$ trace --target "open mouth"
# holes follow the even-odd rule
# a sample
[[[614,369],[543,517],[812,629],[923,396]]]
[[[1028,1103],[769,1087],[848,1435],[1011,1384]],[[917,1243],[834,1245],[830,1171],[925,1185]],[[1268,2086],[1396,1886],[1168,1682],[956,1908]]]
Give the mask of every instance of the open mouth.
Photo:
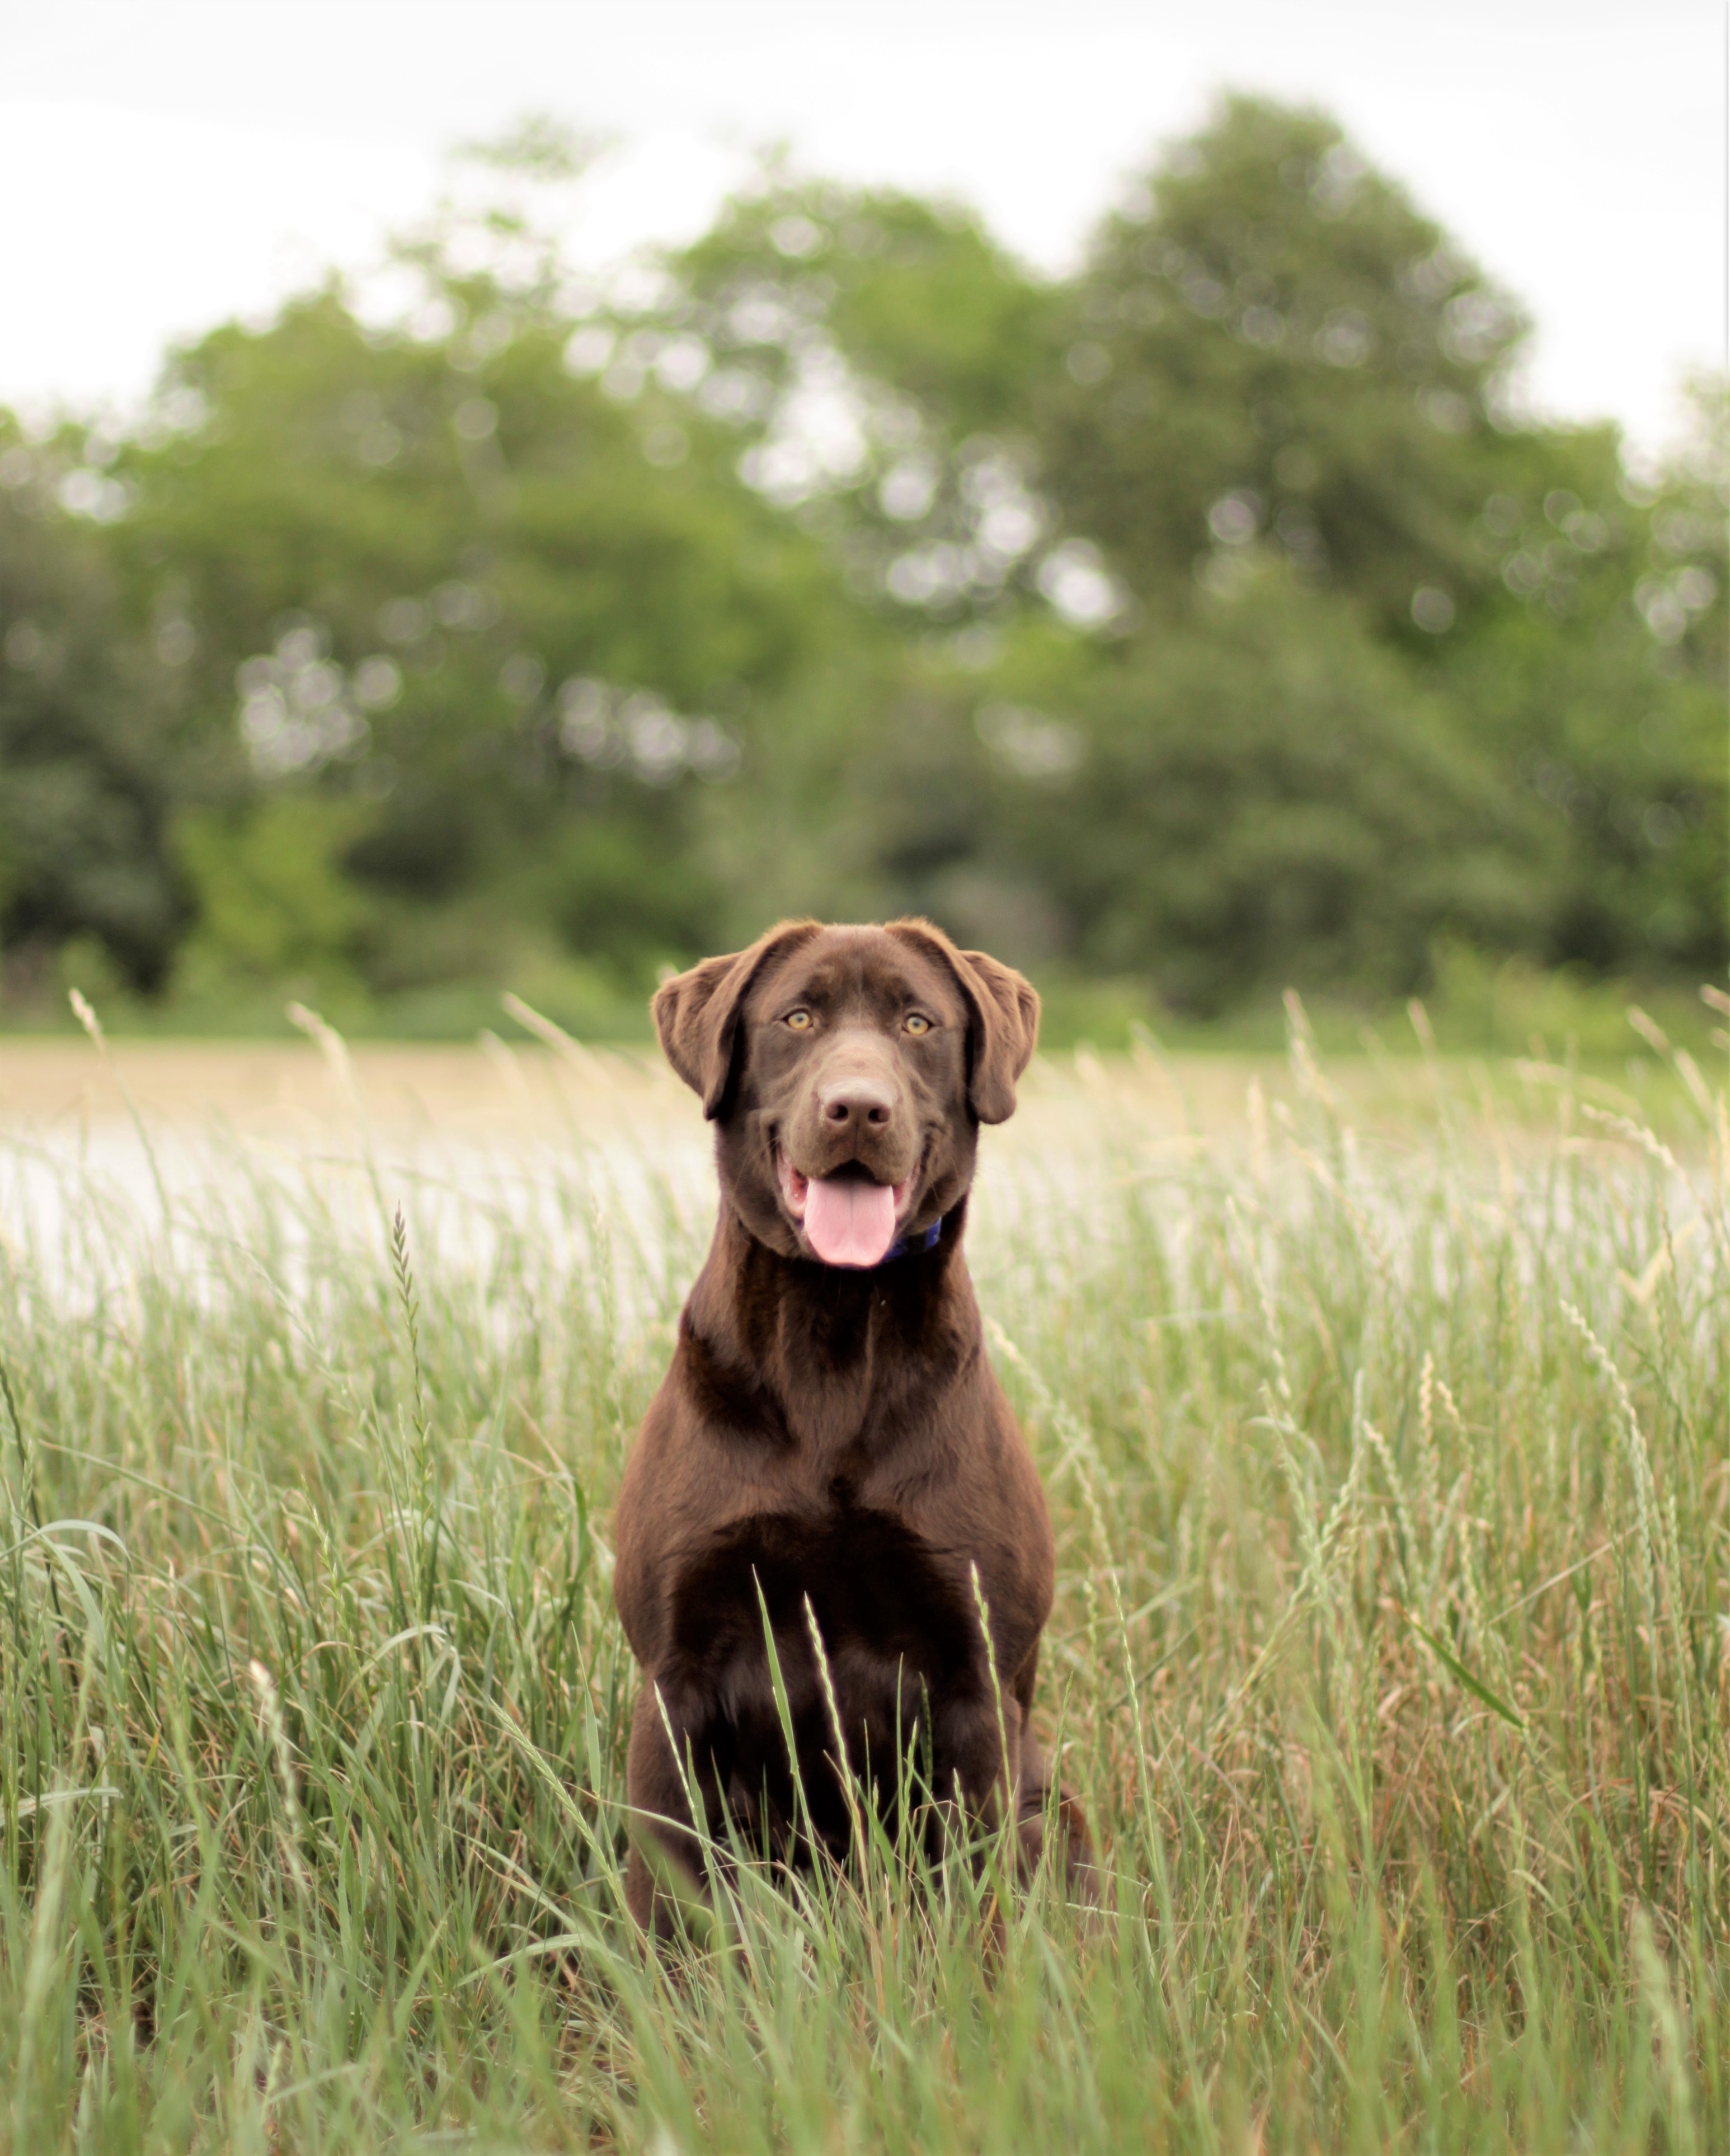
[[[916,1181],[916,1171],[898,1184],[876,1183],[857,1163],[825,1178],[807,1177],[776,1147],[775,1161],[783,1200],[815,1255],[825,1265],[865,1269],[880,1264],[890,1249]]]

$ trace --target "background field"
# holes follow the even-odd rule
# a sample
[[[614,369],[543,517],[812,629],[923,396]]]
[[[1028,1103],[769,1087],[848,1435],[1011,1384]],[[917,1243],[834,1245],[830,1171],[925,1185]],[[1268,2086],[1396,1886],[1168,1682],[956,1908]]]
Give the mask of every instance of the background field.
[[[1087,1939],[1050,1892],[1002,1893],[993,1859],[921,1881],[894,1853],[792,1891],[748,1871],[716,1928],[664,1968],[644,1965],[618,1913],[622,1741],[634,1677],[609,1604],[608,1507],[708,1224],[709,1178],[695,1106],[648,1065],[576,1050],[359,1057],[357,1113],[336,1041],[312,1052],[0,1050],[0,1414],[6,1508],[0,1622],[0,2072],[11,2148],[1311,2148],[1709,2149],[1730,2141],[1730,1498],[1725,1116],[1689,1060],[1637,1036],[1614,1076],[1420,1060],[1318,1070],[1299,1014],[1285,1063],[1055,1058],[1034,1068],[1022,1115],[989,1138],[970,1250],[998,1363],[1036,1445],[1060,1542],[1041,1716],[1096,1820],[1116,1882],[1114,1917]]]

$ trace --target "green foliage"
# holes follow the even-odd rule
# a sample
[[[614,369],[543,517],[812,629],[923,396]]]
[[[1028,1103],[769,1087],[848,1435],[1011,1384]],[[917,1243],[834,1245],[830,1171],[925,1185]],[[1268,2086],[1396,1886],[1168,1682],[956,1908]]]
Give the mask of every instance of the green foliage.
[[[637,1140],[439,1149],[296,1162],[178,1129],[166,1220],[97,1163],[71,1160],[0,1249],[0,2139],[18,2151],[422,2148],[963,2151],[1168,2149],[1717,2150],[1730,2141],[1730,1640],[1723,1126],[1696,1075],[1674,1070],[1673,1159],[1625,1097],[1559,1070],[1506,1074],[1518,1138],[1443,1064],[1378,1127],[1353,1127],[1300,1026],[1290,1072],[1251,1094],[1250,1142],[1179,1134],[1170,1106],[1205,1077],[1192,1065],[1045,1065],[1023,1106],[1065,1160],[998,1133],[969,1242],[999,1368],[1038,1452],[1060,1548],[1038,1712],[1101,1838],[1114,1906],[1096,1933],[1079,1932],[1049,1879],[1019,1888],[1001,1849],[929,1867],[886,1845],[850,1871],[791,1883],[746,1861],[706,1938],[646,1961],[621,1913],[624,1754],[636,1675],[610,1604],[607,1522],[626,1437],[663,1368],[706,1223],[698,1147],[683,1173],[649,1091],[624,1078],[572,1084],[567,1132],[645,1117]],[[0,1179],[45,1188],[36,1148],[0,1155]]]
[[[1435,696],[1364,632],[1350,605],[1296,595],[1276,572],[1263,572],[1235,596],[1213,600],[1186,626],[1140,638],[1073,703],[1072,734],[1051,734],[1047,773],[1030,768],[1053,722],[988,706],[983,716],[1010,768],[1000,783],[1001,813],[1067,917],[1065,942],[1084,965],[1108,976],[1146,971],[1173,1009],[1212,1014],[1302,976],[1317,987],[1403,997],[1423,987],[1434,942],[1448,931],[1502,949],[1527,942],[1543,877],[1531,816],[1505,795],[1490,764],[1456,737]]]
[[[25,993],[58,946],[80,937],[100,939],[131,984],[146,990],[162,984],[188,911],[167,837],[179,779],[170,672],[122,619],[100,532],[61,508],[5,417],[0,414],[0,451],[8,477],[0,493],[0,949],[11,987]]]
[[[462,294],[459,325],[433,341],[367,334],[333,290],[291,307],[269,331],[222,330],[176,362],[172,393],[194,417],[166,440],[131,445],[120,466],[133,500],[117,542],[137,592],[148,593],[169,563],[208,658],[202,717],[213,738],[234,730],[236,673],[259,792],[309,788],[340,811],[347,906],[316,907],[304,926],[382,993],[412,975],[413,914],[459,904],[470,917],[462,971],[495,972],[509,950],[512,919],[550,924],[580,951],[632,969],[691,947],[720,896],[701,859],[699,793],[775,755],[776,735],[811,669],[852,634],[833,572],[819,548],[719,467],[713,424],[665,403],[623,407],[562,364],[567,326],[489,285]],[[310,831],[317,813],[303,804],[289,820]]]
[[[1019,427],[1050,360],[1053,308],[1047,293],[995,244],[971,210],[886,191],[807,182],[770,167],[761,190],[731,202],[714,228],[680,260],[680,304],[687,328],[705,338],[723,365],[732,361],[771,389],[786,388],[827,336],[859,367],[961,436]]]
[[[362,896],[341,873],[341,861],[356,827],[357,804],[290,793],[271,797],[239,814],[208,809],[187,813],[177,829],[177,852],[196,905],[198,924],[181,957],[182,967],[217,983],[259,977],[288,982],[353,962],[362,916]]]
[[[334,282],[292,301],[264,328],[228,325],[171,357],[154,413],[124,440],[69,424],[49,442],[0,441],[0,608],[15,659],[0,676],[0,929],[14,1011],[53,980],[55,946],[95,937],[127,981],[202,1009],[222,973],[266,1001],[290,971],[332,983],[357,1019],[472,1007],[533,964],[576,967],[573,1009],[632,1008],[661,964],[748,937],[780,911],[855,917],[914,907],[1064,982],[1117,982],[1135,1007],[1223,1017],[1291,983],[1367,1004],[1426,984],[1441,940],[1609,981],[1698,983],[1729,958],[1722,706],[1727,604],[1722,394],[1702,383],[1695,443],[1661,474],[1630,473],[1614,429],[1546,425],[1521,413],[1521,311],[1322,115],[1235,96],[1129,188],[1070,280],[1034,276],[963,207],[804,177],[773,159],[695,245],[610,295],[572,275],[552,236],[595,147],[542,121],[470,153],[475,208],[444,208],[398,251],[419,300],[383,328]]]
[[[1388,627],[1409,628],[1414,588],[1440,583],[1460,603],[1483,581],[1468,535],[1497,466],[1497,390],[1525,321],[1392,182],[1370,170],[1327,117],[1237,97],[1137,191],[1132,211],[1106,220],[1071,296],[1066,363],[1046,385],[1040,478],[1074,526],[1098,540],[1144,603],[1168,608],[1191,588],[1191,567],[1215,545],[1232,550],[1264,531],[1300,579],[1343,583]]]
[[[760,454],[772,458],[814,353],[853,374],[866,437],[859,467],[824,490],[824,513],[856,577],[940,619],[968,619],[986,666],[978,710],[1014,783],[993,787],[952,725],[932,711],[903,743],[888,720],[869,783],[884,802],[882,857],[901,886],[947,917],[994,918],[1025,956],[1137,973],[1186,1005],[1207,1009],[1285,978],[1385,994],[1422,980],[1434,936],[1449,931],[1546,964],[1645,977],[1717,972],[1726,959],[1723,464],[1717,405],[1703,395],[1698,454],[1649,488],[1629,480],[1612,429],[1543,427],[1518,418],[1519,311],[1322,116],[1237,97],[1129,193],[1070,286],[1037,289],[988,398],[931,368],[916,343],[852,315],[857,232],[873,229],[870,198],[775,180],[685,259],[677,319],[734,341],[743,295],[774,302],[746,316],[761,348]],[[1036,592],[1105,638],[1103,650],[1024,665]],[[1038,768],[1040,737],[1069,740],[1074,780]],[[1253,591],[1250,615],[1219,611]]]

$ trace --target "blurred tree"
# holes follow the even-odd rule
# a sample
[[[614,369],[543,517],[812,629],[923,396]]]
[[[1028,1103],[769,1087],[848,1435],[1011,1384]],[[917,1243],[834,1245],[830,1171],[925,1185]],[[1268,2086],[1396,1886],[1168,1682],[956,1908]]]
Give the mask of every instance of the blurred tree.
[[[768,767],[814,671],[861,637],[827,554],[737,477],[730,434],[639,375],[603,387],[567,363],[572,328],[543,276],[518,288],[490,269],[456,274],[440,249],[419,250],[430,288],[414,332],[367,331],[334,287],[289,306],[266,331],[225,327],[175,359],[161,404],[171,424],[126,449],[119,465],[131,504],[111,538],[138,609],[169,582],[198,636],[203,721],[210,737],[244,742],[253,790],[343,801],[341,866],[367,902],[344,914],[343,952],[376,989],[415,985],[443,969],[508,965],[514,921],[542,922],[582,953],[617,962],[634,977],[707,937],[728,896],[706,855],[711,818],[698,798]],[[207,829],[183,855],[214,916],[234,920],[232,886],[206,885],[223,855]],[[454,936],[436,917],[454,908],[470,925]]]
[[[1455,729],[1501,768],[1508,792],[1535,814],[1546,862],[1537,934],[1524,945],[1544,962],[1598,973],[1669,973],[1698,978],[1721,972],[1727,957],[1725,685],[1724,493],[1703,429],[1697,452],[1644,487],[1627,480],[1610,430],[1547,431],[1515,442],[1502,480],[1474,526],[1473,541],[1502,591],[1465,635],[1441,639],[1429,670],[1457,716]]]
[[[1345,654],[1367,634],[1387,649],[1377,722],[1348,727],[1367,797],[1383,758],[1393,794],[1409,798],[1409,711],[1479,796],[1485,846],[1510,848],[1492,875],[1481,847],[1470,881],[1502,895],[1486,907],[1434,883],[1414,915],[1588,969],[1717,969],[1726,957],[1722,751],[1722,485],[1704,451],[1652,490],[1628,481],[1614,429],[1547,426],[1522,411],[1517,372],[1524,315],[1322,115],[1232,96],[1194,138],[1173,146],[1103,222],[1074,281],[1042,287],[963,219],[919,224],[917,326],[875,293],[896,277],[886,198],[794,179],[776,168],[680,261],[665,316],[733,352],[756,387],[737,400],[761,485],[784,487],[841,551],[861,592],[962,628],[969,658],[1025,644],[1027,610],[1050,607],[1096,646],[1041,681],[1046,717],[1087,742],[1111,670],[1121,729],[1143,726],[1147,756],[1117,759],[1112,800],[1157,830],[1164,807],[1154,783],[1186,722],[1202,766],[1219,752],[1204,698],[1161,699],[1161,667],[1184,624],[1219,635],[1219,603],[1281,573],[1301,603],[1260,613],[1269,743],[1298,715],[1276,700],[1329,647]],[[957,747],[947,762],[949,865],[913,875],[924,888],[996,890],[1001,904],[1103,963],[1061,855],[1090,850],[1041,792],[1019,818],[1038,890],[1011,902],[1017,872],[1003,860],[971,752]],[[1119,921],[1113,963],[1220,983],[1233,973],[1218,942],[1235,934],[1224,846],[1218,906],[1131,907],[1147,931],[1138,947]],[[932,816],[907,814],[908,784],[951,734],[925,727],[871,781],[886,811],[879,854],[904,875]],[[802,379],[827,381],[854,420],[850,463],[799,454]],[[1350,788],[1338,803],[1337,844],[1398,880],[1409,854],[1353,827]],[[1286,814],[1239,758],[1239,792],[1214,768],[1222,831],[1241,799],[1276,822]],[[1338,970],[1321,931],[1280,945],[1291,978]],[[999,337],[997,367],[983,374],[974,359],[982,322]],[[1016,667],[994,684],[1013,702]]]
[[[180,654],[172,616],[160,624],[157,649],[127,627],[98,525],[69,513],[56,491],[67,478],[59,445],[28,445],[12,422],[0,413],[0,951],[12,990],[28,992],[59,946],[78,937],[97,938],[126,983],[144,992],[161,986],[189,910],[167,834],[177,783],[187,778],[177,737],[172,661]],[[73,501],[118,507],[119,490],[89,495],[74,485]],[[85,467],[90,487],[112,487],[95,467]]]
[[[1041,388],[1040,480],[1070,523],[1100,542],[1144,604],[1178,603],[1235,551],[1263,535],[1301,580],[1349,588],[1389,626],[1409,634],[1414,591],[1439,586],[1456,611],[1484,582],[1470,529],[1490,486],[1510,401],[1508,368],[1527,324],[1519,310],[1321,115],[1235,96],[1199,136],[1177,147],[1102,224],[1070,293],[1063,363]]]
[[[271,797],[243,809],[195,808],[182,814],[176,833],[178,855],[199,901],[198,917],[182,956],[182,966],[206,993],[218,993],[239,978],[327,993],[352,978],[364,913],[361,895],[341,871],[341,855],[357,824],[357,805],[295,793]]]
[[[1035,705],[985,701],[976,721],[993,765],[993,821],[1009,832],[1063,916],[1065,947],[1081,971],[1148,978],[1173,1008],[1207,1017],[1288,984],[1388,998],[1422,987],[1433,945],[1444,932],[1502,950],[1530,942],[1549,869],[1536,817],[1499,783],[1494,767],[1460,738],[1447,709],[1369,634],[1348,602],[1300,593],[1269,562],[1228,596],[1206,596],[1190,619],[1161,634],[1142,634],[1051,714]]]
[[[952,618],[996,603],[1024,569],[1045,521],[1025,484],[1030,428],[1050,371],[1061,359],[1062,295],[1014,261],[964,207],[803,178],[772,162],[751,188],[726,207],[714,229],[670,264],[672,284],[629,347],[701,356],[696,399],[738,430],[750,444],[741,466],[751,483],[838,546],[854,594]]]
[[[1419,986],[1438,937],[1594,971],[1688,975],[1725,962],[1725,555],[1722,393],[1703,391],[1699,442],[1666,471],[1631,476],[1614,430],[1541,424],[1519,403],[1520,311],[1322,115],[1235,97],[1127,189],[1070,280],[1029,273],[963,208],[803,177],[773,160],[693,248],[601,287],[572,274],[555,236],[595,146],[543,121],[470,155],[459,193],[396,252],[393,304],[331,284],[290,303],[267,328],[223,327],[172,357],[149,419],[124,440],[69,425],[49,444],[0,438],[0,934],[14,973],[70,936],[99,934],[137,986],[160,986],[178,951],[187,994],[292,978],[388,998],[544,973],[558,951],[634,996],[659,963],[747,937],[778,911],[865,915],[917,906],[1011,957],[1136,976],[1184,1009],[1213,1012],[1287,982],[1379,995]]]
[[[751,190],[726,204],[714,228],[678,259],[680,326],[706,339],[718,364],[735,363],[772,393],[796,385],[802,366],[823,362],[829,345],[845,353],[865,377],[940,419],[952,434],[1013,430],[1021,424],[1052,354],[1050,326],[1055,318],[1048,292],[993,241],[972,209],[895,192],[804,180],[772,162]],[[739,397],[736,389],[717,393],[722,409]]]

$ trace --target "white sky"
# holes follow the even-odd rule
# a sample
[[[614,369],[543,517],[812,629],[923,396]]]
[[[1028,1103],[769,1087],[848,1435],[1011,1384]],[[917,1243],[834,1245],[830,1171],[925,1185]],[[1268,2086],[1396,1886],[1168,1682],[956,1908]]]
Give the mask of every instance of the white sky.
[[[1712,0],[0,0],[0,399],[26,408],[131,403],[149,383],[164,346],[233,314],[255,314],[329,263],[376,260],[383,233],[431,205],[444,148],[543,109],[622,139],[598,182],[582,244],[593,257],[700,229],[749,145],[779,138],[813,169],[963,194],[1024,256],[1052,269],[1072,262],[1089,223],[1156,141],[1194,125],[1224,85],[1320,102],[1531,308],[1538,325],[1530,380],[1538,404],[1563,417],[1616,417],[1647,448],[1675,434],[1681,369],[1723,359],[1726,23]]]

